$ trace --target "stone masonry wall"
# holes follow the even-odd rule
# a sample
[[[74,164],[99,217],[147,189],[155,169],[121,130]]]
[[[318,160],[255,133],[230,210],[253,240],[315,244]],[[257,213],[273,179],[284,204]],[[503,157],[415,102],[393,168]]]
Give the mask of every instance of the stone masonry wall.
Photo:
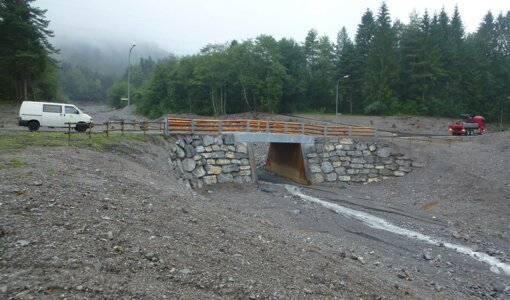
[[[335,139],[327,138],[317,138],[314,145],[308,143],[304,150],[312,183],[331,182],[357,182],[362,183],[376,181],[389,177],[394,176],[400,177],[412,171],[412,160],[404,154],[400,153],[395,153],[386,143],[377,143],[369,141],[362,141],[349,138],[339,138]]]
[[[219,183],[226,183],[230,182],[241,183],[245,183],[252,182],[252,172],[249,158],[247,145],[244,143],[235,143],[234,135],[220,135],[216,136],[206,135],[200,136],[199,135],[180,137],[171,148],[170,155],[176,175],[181,178],[188,179],[192,187],[198,189],[202,188],[204,184],[209,185]]]

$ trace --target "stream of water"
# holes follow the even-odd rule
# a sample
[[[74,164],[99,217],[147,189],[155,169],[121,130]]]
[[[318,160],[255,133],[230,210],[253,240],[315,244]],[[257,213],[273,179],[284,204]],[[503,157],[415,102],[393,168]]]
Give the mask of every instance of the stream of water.
[[[500,260],[485,253],[476,251],[466,246],[452,243],[420,233],[416,231],[406,229],[395,225],[382,218],[370,214],[345,207],[332,203],[304,194],[298,187],[290,185],[284,185],[288,192],[306,201],[319,204],[337,213],[360,221],[372,228],[386,231],[410,238],[416,239],[430,244],[437,245],[442,244],[447,248],[452,249],[460,253],[465,254],[477,260],[498,268],[503,271],[506,275],[510,276],[510,265],[503,263]]]

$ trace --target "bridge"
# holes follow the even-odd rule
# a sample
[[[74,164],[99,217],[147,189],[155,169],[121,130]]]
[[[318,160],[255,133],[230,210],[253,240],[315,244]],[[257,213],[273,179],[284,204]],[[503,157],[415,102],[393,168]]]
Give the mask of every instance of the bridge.
[[[323,124],[307,122],[278,121],[270,120],[242,119],[228,120],[179,118],[168,117],[166,130],[168,134],[182,134],[199,135],[228,134],[234,137],[235,142],[244,142],[250,144],[254,142],[265,142],[270,144],[266,164],[266,169],[284,177],[289,178],[302,184],[311,184],[305,149],[309,145],[314,145],[317,137],[335,138],[344,137],[377,137],[377,130],[372,126],[354,126]]]

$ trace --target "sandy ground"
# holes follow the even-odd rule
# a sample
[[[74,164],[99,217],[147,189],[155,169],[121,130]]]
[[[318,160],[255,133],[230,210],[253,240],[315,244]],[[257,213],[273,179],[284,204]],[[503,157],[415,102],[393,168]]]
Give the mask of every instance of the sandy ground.
[[[406,176],[363,185],[327,184],[307,187],[297,186],[304,195],[383,219],[400,228],[428,236],[440,242],[430,243],[368,226],[363,221],[340,214],[289,192],[286,185],[297,187],[294,183],[261,171],[259,186],[220,185],[196,192],[172,175],[166,148],[172,141],[157,136],[136,144],[122,144],[103,152],[74,148],[33,148],[0,153],[0,161],[7,162],[14,156],[27,163],[24,167],[0,169],[0,295],[4,298],[109,298],[192,299],[231,298],[256,299],[467,299],[510,299],[510,277],[503,270],[447,247],[448,243],[465,247],[505,264],[510,265],[510,169],[510,132],[502,132],[470,137],[394,138],[384,139],[401,152],[406,153],[423,165]],[[437,134],[445,129],[433,118],[420,118],[420,128],[412,118],[369,118],[377,126]],[[267,145],[260,144],[255,147],[259,166],[263,166]],[[0,124],[12,124],[5,109],[0,109]],[[352,119],[347,124],[363,124],[367,119]]]

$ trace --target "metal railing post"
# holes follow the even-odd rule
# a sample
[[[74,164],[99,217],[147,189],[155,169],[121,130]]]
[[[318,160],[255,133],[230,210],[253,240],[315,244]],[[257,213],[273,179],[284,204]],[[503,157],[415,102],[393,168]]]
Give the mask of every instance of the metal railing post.
[[[222,121],[221,118],[218,122],[218,131],[220,135],[222,132]]]
[[[191,122],[191,133],[194,134],[195,130],[195,125],[196,127],[195,120],[196,119],[192,119]]]
[[[348,132],[350,138],[352,135],[352,126],[349,126],[349,134]]]
[[[250,120],[247,120],[246,126],[247,132],[250,132]]]
[[[305,132],[305,126],[304,122],[301,122],[301,132],[304,136]]]
[[[269,133],[269,122],[270,121],[266,120],[266,133]]]

